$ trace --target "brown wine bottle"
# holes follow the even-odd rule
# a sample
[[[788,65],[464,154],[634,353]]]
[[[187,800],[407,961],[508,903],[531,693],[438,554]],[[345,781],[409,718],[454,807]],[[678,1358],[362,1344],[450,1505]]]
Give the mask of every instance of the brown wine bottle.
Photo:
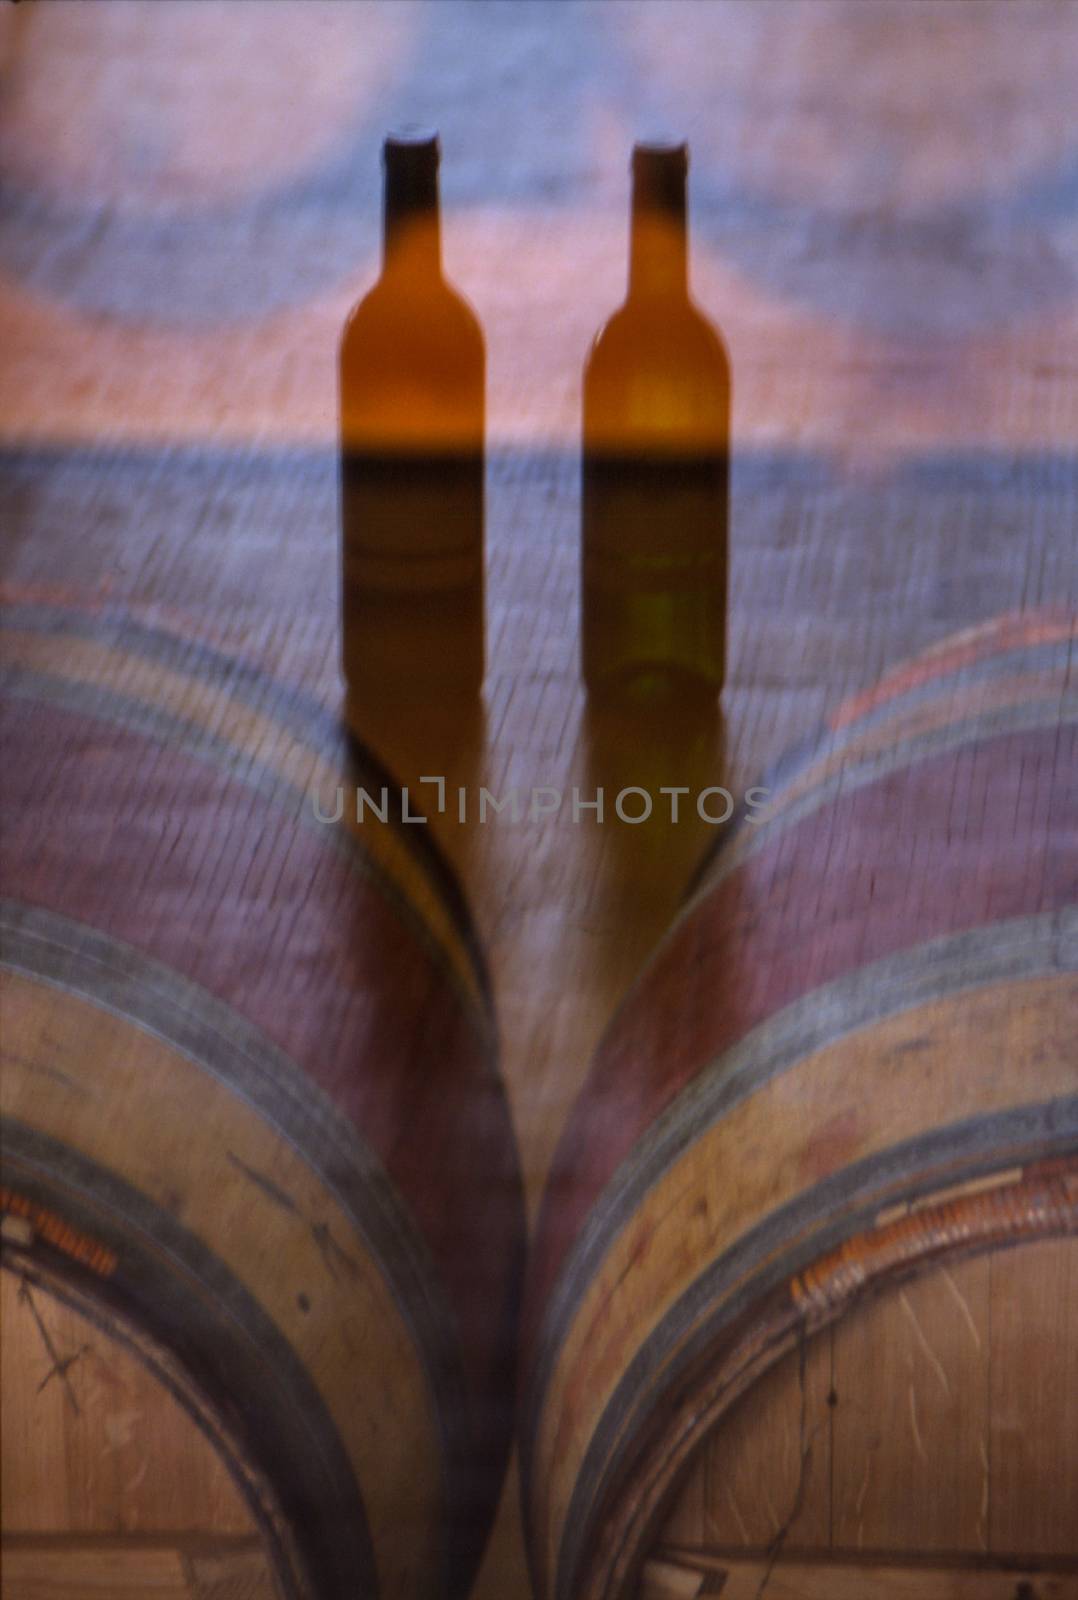
[[[438,187],[439,144],[435,133],[408,131],[387,139],[384,148],[384,252],[381,278],[350,314],[341,339],[339,376],[342,551],[342,666],[350,703],[360,709],[372,699],[478,695],[484,675],[483,575],[485,350],[481,328],[473,311],[442,275]]]
[[[583,388],[582,665],[589,693],[622,692],[647,699],[685,692],[715,694],[724,680],[727,582],[730,367],[721,337],[689,297],[686,194],[688,155],[686,145],[638,144],[634,150],[628,297],[597,335],[585,366]]]

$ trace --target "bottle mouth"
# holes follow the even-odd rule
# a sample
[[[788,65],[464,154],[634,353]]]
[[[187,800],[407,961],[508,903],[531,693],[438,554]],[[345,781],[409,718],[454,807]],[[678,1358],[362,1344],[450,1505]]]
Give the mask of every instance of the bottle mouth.
[[[683,181],[687,175],[689,163],[689,151],[687,142],[656,138],[640,141],[634,144],[631,161],[631,171],[635,179],[656,182]]]
[[[406,171],[417,175],[437,173],[440,159],[440,144],[437,131],[429,127],[406,124],[392,130],[385,138],[383,149],[383,159],[387,168],[391,167],[396,171]]]
[[[633,150],[631,164],[634,205],[655,213],[680,215],[685,205],[688,164],[688,146],[686,142],[661,141],[637,142]]]

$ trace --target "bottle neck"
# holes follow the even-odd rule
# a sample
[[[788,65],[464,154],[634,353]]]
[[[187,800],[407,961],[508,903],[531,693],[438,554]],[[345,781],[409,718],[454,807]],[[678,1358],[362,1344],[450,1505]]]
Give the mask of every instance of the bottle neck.
[[[435,277],[441,277],[441,231],[437,173],[400,172],[387,165],[384,190],[383,276],[391,276],[401,271]]]
[[[686,189],[684,176],[677,176],[659,186],[637,175],[633,182],[628,293],[631,298],[659,295],[684,299],[688,297],[688,254]]]

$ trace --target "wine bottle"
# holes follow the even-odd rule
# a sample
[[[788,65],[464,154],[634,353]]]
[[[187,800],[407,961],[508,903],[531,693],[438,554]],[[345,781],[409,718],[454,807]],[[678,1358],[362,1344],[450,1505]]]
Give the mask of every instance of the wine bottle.
[[[686,196],[688,154],[686,145],[648,143],[634,147],[629,281],[626,300],[597,334],[585,365],[583,390],[582,557],[582,668],[589,694],[620,691],[647,699],[691,691],[715,694],[724,679],[727,584],[730,369],[722,338],[689,297]]]
[[[484,673],[483,580],[485,348],[475,313],[445,279],[442,269],[438,185],[439,144],[436,133],[409,130],[387,138],[384,147],[384,246],[381,278],[348,316],[340,346],[340,482],[342,538],[342,667],[350,703],[359,708],[372,697],[478,695]]]

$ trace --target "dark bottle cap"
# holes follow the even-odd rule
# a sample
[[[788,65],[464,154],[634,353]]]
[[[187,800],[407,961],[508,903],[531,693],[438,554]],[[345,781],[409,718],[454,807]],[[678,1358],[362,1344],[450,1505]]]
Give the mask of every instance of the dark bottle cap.
[[[393,130],[385,139],[383,157],[387,169],[420,177],[431,177],[437,174],[440,156],[439,138],[435,130],[421,126],[407,125]]]
[[[633,148],[631,166],[634,187],[637,197],[656,207],[672,206],[678,207],[684,204],[685,186],[689,162],[688,145],[685,141],[676,142],[655,139],[636,143]]]
[[[630,166],[634,176],[665,175],[683,177],[687,174],[689,162],[688,142],[659,139],[650,139],[634,144]]]

